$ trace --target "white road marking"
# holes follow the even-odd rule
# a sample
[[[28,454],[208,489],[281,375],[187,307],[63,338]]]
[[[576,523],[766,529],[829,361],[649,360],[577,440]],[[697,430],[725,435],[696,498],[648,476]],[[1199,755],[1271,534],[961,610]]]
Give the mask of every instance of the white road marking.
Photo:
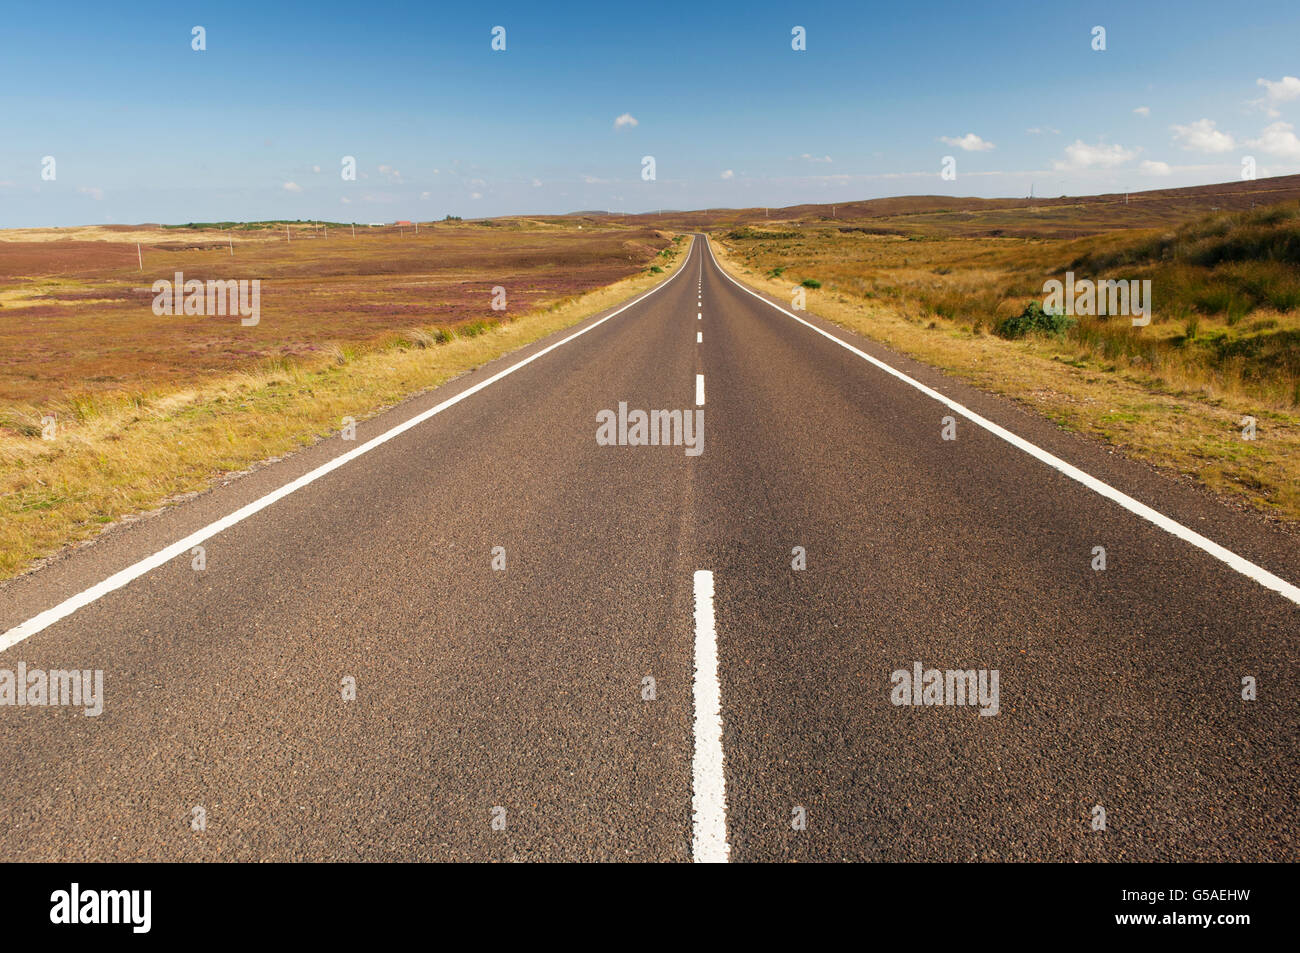
[[[702,313],[698,312],[697,313],[697,320],[702,320]]]
[[[424,422],[465,399],[617,316],[665,287],[683,272],[684,267],[663,282],[604,317],[500,371],[348,452],[336,457],[307,473],[157,552],[123,569],[104,580],[5,632],[0,638],[0,653],[12,647],[105,595],[118,589],[289,495]]]
[[[702,332],[697,332],[697,344],[702,342]]]
[[[719,266],[706,239],[706,248],[714,265],[725,277],[742,290],[949,408],[989,432],[1154,525],[1202,550],[1235,570],[1296,604],[1300,604],[1300,588],[1207,538],[974,412],[962,405],[802,318],[746,287]]]
[[[703,406],[705,402],[704,393],[704,377],[701,373],[696,375],[695,398],[696,406]]]
[[[712,571],[701,570],[694,573],[695,665],[693,688],[694,710],[694,734],[692,811],[693,819],[692,857],[695,863],[726,863],[729,856],[726,822],[725,776],[723,766],[722,726],[720,688],[717,671],[717,646],[713,602],[714,584]]]

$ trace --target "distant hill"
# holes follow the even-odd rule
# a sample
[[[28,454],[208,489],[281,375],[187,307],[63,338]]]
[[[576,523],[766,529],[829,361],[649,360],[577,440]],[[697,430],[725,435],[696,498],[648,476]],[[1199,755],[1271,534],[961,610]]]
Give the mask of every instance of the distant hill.
[[[969,236],[1048,237],[1068,238],[1130,228],[1171,227],[1213,211],[1238,211],[1300,198],[1300,174],[1192,187],[1052,198],[982,198],[927,195],[903,196],[830,204],[807,204],[778,208],[714,209],[629,215],[587,212],[573,214],[586,219],[665,227],[692,228],[735,227],[745,225],[833,225],[880,234],[950,233]]]

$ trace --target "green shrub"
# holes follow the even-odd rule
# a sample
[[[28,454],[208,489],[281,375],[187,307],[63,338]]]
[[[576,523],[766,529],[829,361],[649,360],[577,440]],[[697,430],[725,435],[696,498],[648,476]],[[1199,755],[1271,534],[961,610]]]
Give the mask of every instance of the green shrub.
[[[817,289],[821,287],[821,282],[815,279],[809,278],[803,280],[801,283],[804,287],[812,289]]]
[[[1059,336],[1077,323],[1073,317],[1046,311],[1038,301],[1031,301],[1020,315],[1007,318],[998,324],[995,332],[1000,336],[1010,339],[1019,338],[1033,332]]]

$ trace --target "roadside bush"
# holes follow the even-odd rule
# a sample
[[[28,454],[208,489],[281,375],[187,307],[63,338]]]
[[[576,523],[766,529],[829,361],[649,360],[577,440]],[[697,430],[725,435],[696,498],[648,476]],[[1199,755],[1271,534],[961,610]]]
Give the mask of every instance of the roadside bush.
[[[1056,314],[1046,311],[1038,301],[1032,301],[1019,315],[1006,318],[996,326],[996,332],[999,336],[1010,339],[1020,338],[1031,332],[1059,336],[1077,323],[1074,318],[1063,314]]]
[[[804,287],[812,289],[819,289],[821,285],[820,281],[810,278],[803,280],[801,283]]]

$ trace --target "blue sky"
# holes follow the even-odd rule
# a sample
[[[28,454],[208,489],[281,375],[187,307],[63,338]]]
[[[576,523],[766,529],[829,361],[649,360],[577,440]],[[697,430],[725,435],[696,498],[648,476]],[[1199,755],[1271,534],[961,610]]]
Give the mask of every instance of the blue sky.
[[[899,194],[1025,195],[1083,194],[1235,180],[1244,156],[1255,156],[1259,176],[1300,172],[1300,4],[1293,0],[1223,0],[926,2],[634,4],[342,3],[8,3],[0,42],[0,227],[289,217],[366,221],[602,209],[631,210],[832,202]],[[357,158],[357,181],[341,179],[341,158]],[[491,29],[506,27],[506,51],[491,50]],[[791,29],[806,28],[807,50],[791,50]],[[206,28],[206,51],[191,50],[191,29]],[[1092,50],[1092,27],[1106,28],[1106,51]],[[938,175],[945,155],[956,158],[956,180]],[[655,181],[640,177],[645,155],[655,156]],[[55,180],[40,178],[44,156],[55,157]]]

